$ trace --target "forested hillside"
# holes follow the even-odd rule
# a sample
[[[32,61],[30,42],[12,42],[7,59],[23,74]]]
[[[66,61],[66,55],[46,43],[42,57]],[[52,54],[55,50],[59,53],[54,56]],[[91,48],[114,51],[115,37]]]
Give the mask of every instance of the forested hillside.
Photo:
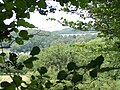
[[[13,43],[10,49],[12,51],[21,53],[19,52],[30,52],[34,46],[39,46],[37,47],[43,48],[50,47],[50,46],[55,44],[62,43],[68,44],[76,42],[87,42],[97,37],[97,33],[93,34],[95,35],[91,34],[94,32],[92,31],[77,31],[73,29],[74,30],[70,30],[70,28],[66,29],[63,30],[50,32],[48,31],[34,30],[35,29],[31,30],[28,30],[29,34],[32,34],[30,35],[34,34],[34,36],[29,40],[25,42],[24,41],[24,45],[20,45],[20,47],[17,43]],[[63,38],[62,34],[68,34],[68,36],[64,36]],[[74,35],[75,33],[79,34],[81,35]],[[72,35],[73,36],[69,36],[70,32]],[[4,45],[6,45],[5,43]]]

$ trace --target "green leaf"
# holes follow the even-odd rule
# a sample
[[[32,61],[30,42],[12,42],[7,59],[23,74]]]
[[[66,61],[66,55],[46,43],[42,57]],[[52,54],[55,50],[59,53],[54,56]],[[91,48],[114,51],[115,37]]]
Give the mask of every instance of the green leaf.
[[[97,77],[97,71],[98,70],[94,69],[93,70],[89,72],[90,76],[93,78]]]
[[[50,89],[51,85],[53,85],[49,80],[45,83],[45,87],[48,89]]]
[[[17,58],[18,59],[16,54],[14,53],[8,53],[10,54],[9,59],[10,61],[15,62],[16,62]]]
[[[20,76],[16,75],[15,74],[13,78],[13,82],[18,88],[20,86],[22,82],[22,78]]]
[[[88,69],[94,68],[98,65],[100,67],[104,60],[104,58],[101,54],[101,56],[99,56],[94,60],[93,60],[85,67]]]
[[[35,10],[35,7],[33,6],[31,7],[30,7],[29,11],[32,12],[36,11]]]
[[[27,37],[23,37],[24,40],[29,40],[29,36],[25,36]]]
[[[14,7],[13,2],[7,2],[5,5],[6,10],[11,11],[12,11],[12,10]]]
[[[26,37],[28,34],[29,33],[25,30],[21,30],[19,33],[19,36],[24,37]]]
[[[17,64],[17,68],[18,70],[22,70],[24,66],[21,62]]]
[[[1,54],[0,52],[0,56],[6,56],[6,53],[2,52]]]
[[[17,28],[17,33],[18,31],[17,27],[16,29],[15,27],[16,25],[14,20],[13,22],[11,22],[9,26],[13,29],[14,29],[15,33],[16,31],[16,30]]]
[[[19,32],[19,36],[20,36],[25,40],[29,40],[28,32],[26,30],[22,30]]]
[[[35,76],[32,75],[31,78],[33,80],[35,80]]]
[[[57,79],[61,80],[65,80],[67,76],[67,75],[66,71],[62,70],[60,71],[59,72],[57,76]]]
[[[15,2],[15,6],[18,8],[26,8],[27,6],[26,2],[24,1],[26,0],[16,0]]]
[[[76,63],[72,62],[71,62],[69,63],[68,63],[67,67],[68,71],[69,71],[73,70],[77,68]]]
[[[83,80],[83,75],[81,75],[75,72],[73,75],[72,80],[70,80],[74,83],[75,83],[79,82]]]
[[[1,87],[8,87],[12,85],[8,82],[6,81],[5,81],[3,82],[1,82]]]
[[[30,19],[30,14],[31,13],[28,12],[24,13],[19,17],[24,18]]]
[[[33,66],[33,65],[32,61],[27,60],[23,62],[26,68],[27,68],[31,69]]]
[[[26,60],[33,61],[34,61],[38,59],[37,57],[31,57]]]
[[[17,25],[20,26],[26,27],[29,28],[35,28],[35,26],[34,25],[27,22],[23,19],[19,19],[17,22]]]
[[[33,6],[33,7],[36,6],[37,1],[36,3],[37,0],[26,0],[27,5],[28,7]]]
[[[78,8],[79,4],[78,1],[74,0],[70,0],[72,5],[77,6]]]
[[[106,68],[102,68],[97,71],[99,72],[104,72],[114,70],[120,69],[120,67],[104,67]]]
[[[50,78],[50,76],[45,74],[41,77]]]
[[[3,63],[3,56],[0,56],[0,63]]]
[[[84,8],[88,5],[89,1],[90,0],[79,0],[80,4],[80,7],[83,8]]]
[[[37,46],[35,46],[34,48],[33,46],[32,52],[31,50],[30,55],[34,56],[35,55],[39,54],[40,50],[41,49]]]
[[[29,58],[25,61],[23,62],[25,66],[26,67],[31,69],[33,66],[33,61],[34,61],[39,58],[35,57],[31,57]]]
[[[35,35],[28,35],[29,38],[31,38]]]
[[[41,8],[46,9],[47,5],[45,1],[46,0],[40,0],[38,3],[39,8]]]
[[[42,75],[46,73],[47,73],[47,68],[46,67],[42,67],[39,69],[37,69],[40,74]]]
[[[24,44],[24,42],[22,38],[17,37],[16,39],[15,37],[15,42],[20,45]]]
[[[2,82],[1,83],[1,87],[4,88],[0,90],[15,90],[15,86],[14,86],[10,83],[6,81]]]

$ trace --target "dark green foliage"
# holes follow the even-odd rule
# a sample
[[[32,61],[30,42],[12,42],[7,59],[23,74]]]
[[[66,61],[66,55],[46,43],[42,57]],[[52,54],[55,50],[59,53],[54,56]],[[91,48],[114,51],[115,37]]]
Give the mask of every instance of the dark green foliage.
[[[9,59],[11,59],[9,60],[13,62],[17,60],[17,55],[14,53],[9,53],[10,55]]]
[[[40,9],[41,8],[46,9],[47,8],[47,4],[46,4],[45,0],[41,0],[37,3]]]
[[[113,70],[117,69],[116,70],[118,69],[119,71],[120,67],[104,67],[106,68],[102,68],[97,71],[100,72],[104,72]]]
[[[57,76],[57,79],[61,80],[65,80],[67,76],[67,72],[63,70],[59,71],[59,72]]]
[[[27,37],[28,36],[28,32],[26,30],[22,30],[19,32],[19,36],[23,37],[23,39]]]
[[[9,87],[11,84],[6,81],[5,81],[1,83],[1,87]]]
[[[25,66],[26,67],[30,69],[32,69],[33,65],[33,62],[31,60],[27,60],[23,62]]]
[[[17,70],[22,70],[24,66],[23,63],[19,62],[16,67]]]
[[[22,38],[17,37],[16,39],[15,37],[15,42],[20,45],[24,44],[24,42]]]
[[[40,48],[36,46],[34,48],[33,46],[32,52],[31,50],[30,55],[34,56],[35,55],[39,54],[40,50]]]
[[[53,82],[52,84],[49,80],[45,83],[45,87],[48,89],[50,89],[51,85],[53,85]]]
[[[13,80],[14,85],[17,87],[19,87],[20,86],[22,82],[22,78],[20,76],[16,75],[14,75]]]
[[[46,73],[47,73],[47,68],[46,67],[42,67],[39,69],[37,69],[40,74],[42,75]]]
[[[31,57],[29,58],[25,61],[23,62],[25,66],[26,67],[31,69],[33,66],[33,61],[37,60],[39,58],[35,57]]]
[[[99,66],[100,67],[104,60],[104,57],[102,55],[96,58],[96,59],[91,61],[86,67],[87,69],[96,68],[94,67]]]
[[[4,62],[3,61],[3,56],[0,55],[0,63]]]
[[[98,73],[96,69],[92,69],[94,70],[90,71],[90,73],[89,73],[92,78],[98,77],[97,76],[97,72]]]
[[[82,82],[83,78],[83,75],[78,74],[80,73],[74,72],[73,76],[71,81],[75,84],[78,82]]]
[[[68,71],[74,70],[77,69],[76,63],[72,62],[69,62],[67,66]]]
[[[19,19],[17,22],[18,25],[20,26],[32,28],[35,28],[35,26],[31,24],[30,24],[24,20],[23,19]]]
[[[10,83],[6,81],[5,81],[1,83],[1,87],[4,88],[0,90],[15,90],[15,86],[14,86]]]
[[[17,65],[17,59],[18,59],[16,54],[14,53],[8,53],[10,54],[9,59],[14,67],[15,66]]]

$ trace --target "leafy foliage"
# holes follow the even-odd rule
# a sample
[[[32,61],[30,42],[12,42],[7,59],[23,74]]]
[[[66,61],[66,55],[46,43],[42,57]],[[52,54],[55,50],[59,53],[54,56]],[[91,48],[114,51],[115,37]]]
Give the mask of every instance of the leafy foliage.
[[[31,55],[33,56],[39,54],[40,50],[39,47],[35,46],[35,48],[34,46],[30,54]]]

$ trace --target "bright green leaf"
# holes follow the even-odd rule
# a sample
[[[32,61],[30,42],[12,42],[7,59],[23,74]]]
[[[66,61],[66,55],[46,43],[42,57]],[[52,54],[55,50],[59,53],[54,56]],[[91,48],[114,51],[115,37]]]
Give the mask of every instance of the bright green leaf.
[[[34,25],[27,22],[23,19],[19,19],[17,22],[17,25],[30,28],[35,28],[35,26]]]

